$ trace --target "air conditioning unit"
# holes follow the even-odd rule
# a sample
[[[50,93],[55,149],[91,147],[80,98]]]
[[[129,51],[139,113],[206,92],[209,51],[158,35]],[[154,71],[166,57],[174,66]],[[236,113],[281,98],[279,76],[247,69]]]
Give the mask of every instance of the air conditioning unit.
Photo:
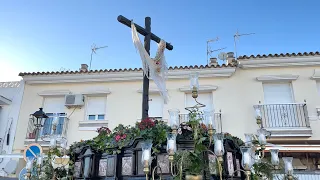
[[[65,95],[65,106],[70,107],[79,107],[84,105],[84,96],[81,94],[67,94],[69,95]]]

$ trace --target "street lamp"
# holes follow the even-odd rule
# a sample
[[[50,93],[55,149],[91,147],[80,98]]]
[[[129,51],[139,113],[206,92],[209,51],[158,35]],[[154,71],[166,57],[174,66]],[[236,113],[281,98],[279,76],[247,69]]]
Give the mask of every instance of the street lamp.
[[[39,108],[39,110],[32,114],[32,117],[33,123],[36,129],[36,134],[35,141],[37,144],[38,138],[39,135],[38,135],[40,128],[44,126],[45,121],[48,117],[43,110],[43,108]]]

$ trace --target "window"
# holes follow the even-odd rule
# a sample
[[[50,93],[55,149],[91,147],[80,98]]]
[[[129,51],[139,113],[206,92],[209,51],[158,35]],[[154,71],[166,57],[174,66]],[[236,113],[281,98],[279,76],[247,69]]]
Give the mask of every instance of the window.
[[[265,104],[277,104],[292,103],[294,102],[293,98],[293,94],[292,90],[291,83],[265,83],[264,85],[263,83],[264,97]]]
[[[213,106],[212,93],[199,93],[198,96],[197,101],[207,106],[202,109],[213,110]],[[191,107],[195,105],[196,105],[196,103],[193,97],[192,98],[192,94],[188,93],[187,95],[186,93],[186,107]]]
[[[149,117],[160,118],[162,118],[163,114],[163,107],[164,101],[162,97],[160,96],[162,95],[156,94],[150,94],[149,97],[149,112],[148,110]]]
[[[58,119],[58,123],[57,125],[55,134],[62,134],[63,130],[64,123],[66,115],[65,113],[64,98],[65,97],[48,97],[44,99],[44,111],[49,118],[47,118],[45,122],[41,133],[39,134],[44,135],[49,135],[53,133],[52,131],[52,127],[54,119],[54,117],[57,117]]]
[[[86,119],[90,121],[101,121],[106,120],[105,113],[106,115],[106,97],[87,97],[87,109],[86,107],[87,112]]]

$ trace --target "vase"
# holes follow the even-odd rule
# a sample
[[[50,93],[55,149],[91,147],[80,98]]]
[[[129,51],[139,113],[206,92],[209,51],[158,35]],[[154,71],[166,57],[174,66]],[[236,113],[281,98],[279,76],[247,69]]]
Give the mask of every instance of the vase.
[[[186,175],[186,180],[202,180],[202,175]]]

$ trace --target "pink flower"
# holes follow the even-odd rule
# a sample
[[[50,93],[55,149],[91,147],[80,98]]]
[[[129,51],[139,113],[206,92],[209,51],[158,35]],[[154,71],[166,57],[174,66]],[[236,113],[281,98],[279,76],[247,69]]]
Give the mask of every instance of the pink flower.
[[[122,138],[125,139],[126,138],[126,134],[123,134]]]
[[[120,134],[119,136],[118,134],[115,138],[116,141],[118,142],[121,138]]]

